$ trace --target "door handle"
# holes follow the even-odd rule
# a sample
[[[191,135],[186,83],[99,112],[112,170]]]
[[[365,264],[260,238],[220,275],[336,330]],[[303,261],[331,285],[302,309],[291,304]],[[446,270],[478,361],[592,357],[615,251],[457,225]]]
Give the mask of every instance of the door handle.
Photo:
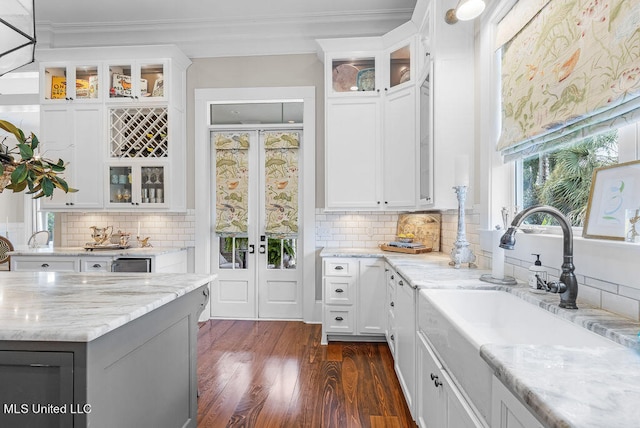
[[[255,246],[254,244],[250,244],[249,247],[249,254],[254,254],[255,252]]]
[[[260,245],[259,248],[259,253],[261,254],[265,254],[266,250],[266,249],[265,245]]]

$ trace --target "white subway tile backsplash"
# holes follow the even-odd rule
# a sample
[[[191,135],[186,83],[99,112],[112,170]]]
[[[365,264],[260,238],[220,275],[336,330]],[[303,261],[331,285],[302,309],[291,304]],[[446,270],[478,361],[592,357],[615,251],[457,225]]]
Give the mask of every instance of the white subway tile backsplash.
[[[628,317],[636,321],[640,321],[640,301],[615,294],[603,291],[602,294],[602,309]]]

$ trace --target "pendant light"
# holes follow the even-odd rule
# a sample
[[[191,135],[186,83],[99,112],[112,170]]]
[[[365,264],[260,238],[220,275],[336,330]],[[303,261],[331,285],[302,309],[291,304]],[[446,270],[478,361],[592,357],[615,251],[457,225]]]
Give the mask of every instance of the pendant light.
[[[445,21],[449,24],[454,24],[459,21],[465,21],[472,20],[479,16],[484,10],[486,6],[484,0],[460,0],[455,9],[450,9],[446,12]]]
[[[2,0],[3,5],[0,11],[0,76],[1,76],[20,67],[33,62],[36,42],[35,29],[34,0]]]

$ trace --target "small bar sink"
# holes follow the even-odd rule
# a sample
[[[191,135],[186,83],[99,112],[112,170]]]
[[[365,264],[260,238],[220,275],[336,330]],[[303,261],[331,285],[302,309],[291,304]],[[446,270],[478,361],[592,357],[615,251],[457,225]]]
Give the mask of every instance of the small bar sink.
[[[488,343],[510,345],[518,344],[539,345],[585,346],[590,347],[620,347],[623,346],[519,298],[507,292],[494,290],[424,290],[426,297],[441,314],[456,327],[478,349],[484,344]]]

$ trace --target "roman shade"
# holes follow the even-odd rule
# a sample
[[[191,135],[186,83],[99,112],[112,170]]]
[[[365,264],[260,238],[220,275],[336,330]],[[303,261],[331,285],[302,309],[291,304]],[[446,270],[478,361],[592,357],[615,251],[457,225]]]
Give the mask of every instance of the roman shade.
[[[216,185],[215,190],[216,210],[215,233],[220,236],[247,236],[248,226],[249,158],[248,160],[249,138],[249,133],[234,133],[214,132],[212,136],[216,155]]]
[[[507,15],[503,30],[498,29],[499,42],[505,41],[502,51],[502,115],[501,134],[497,148],[507,160],[559,148],[565,144],[615,128],[640,118],[640,35],[637,24],[640,19],[640,0],[582,1],[570,0],[536,1],[541,8],[519,31],[509,17],[513,11],[523,11],[518,5],[530,2],[522,0]],[[536,7],[527,7],[519,22],[526,21]],[[511,34],[516,34],[507,41]]]
[[[266,216],[265,233],[269,236],[281,238],[298,236],[298,159],[300,143],[300,132],[264,132],[265,162],[265,204]]]

